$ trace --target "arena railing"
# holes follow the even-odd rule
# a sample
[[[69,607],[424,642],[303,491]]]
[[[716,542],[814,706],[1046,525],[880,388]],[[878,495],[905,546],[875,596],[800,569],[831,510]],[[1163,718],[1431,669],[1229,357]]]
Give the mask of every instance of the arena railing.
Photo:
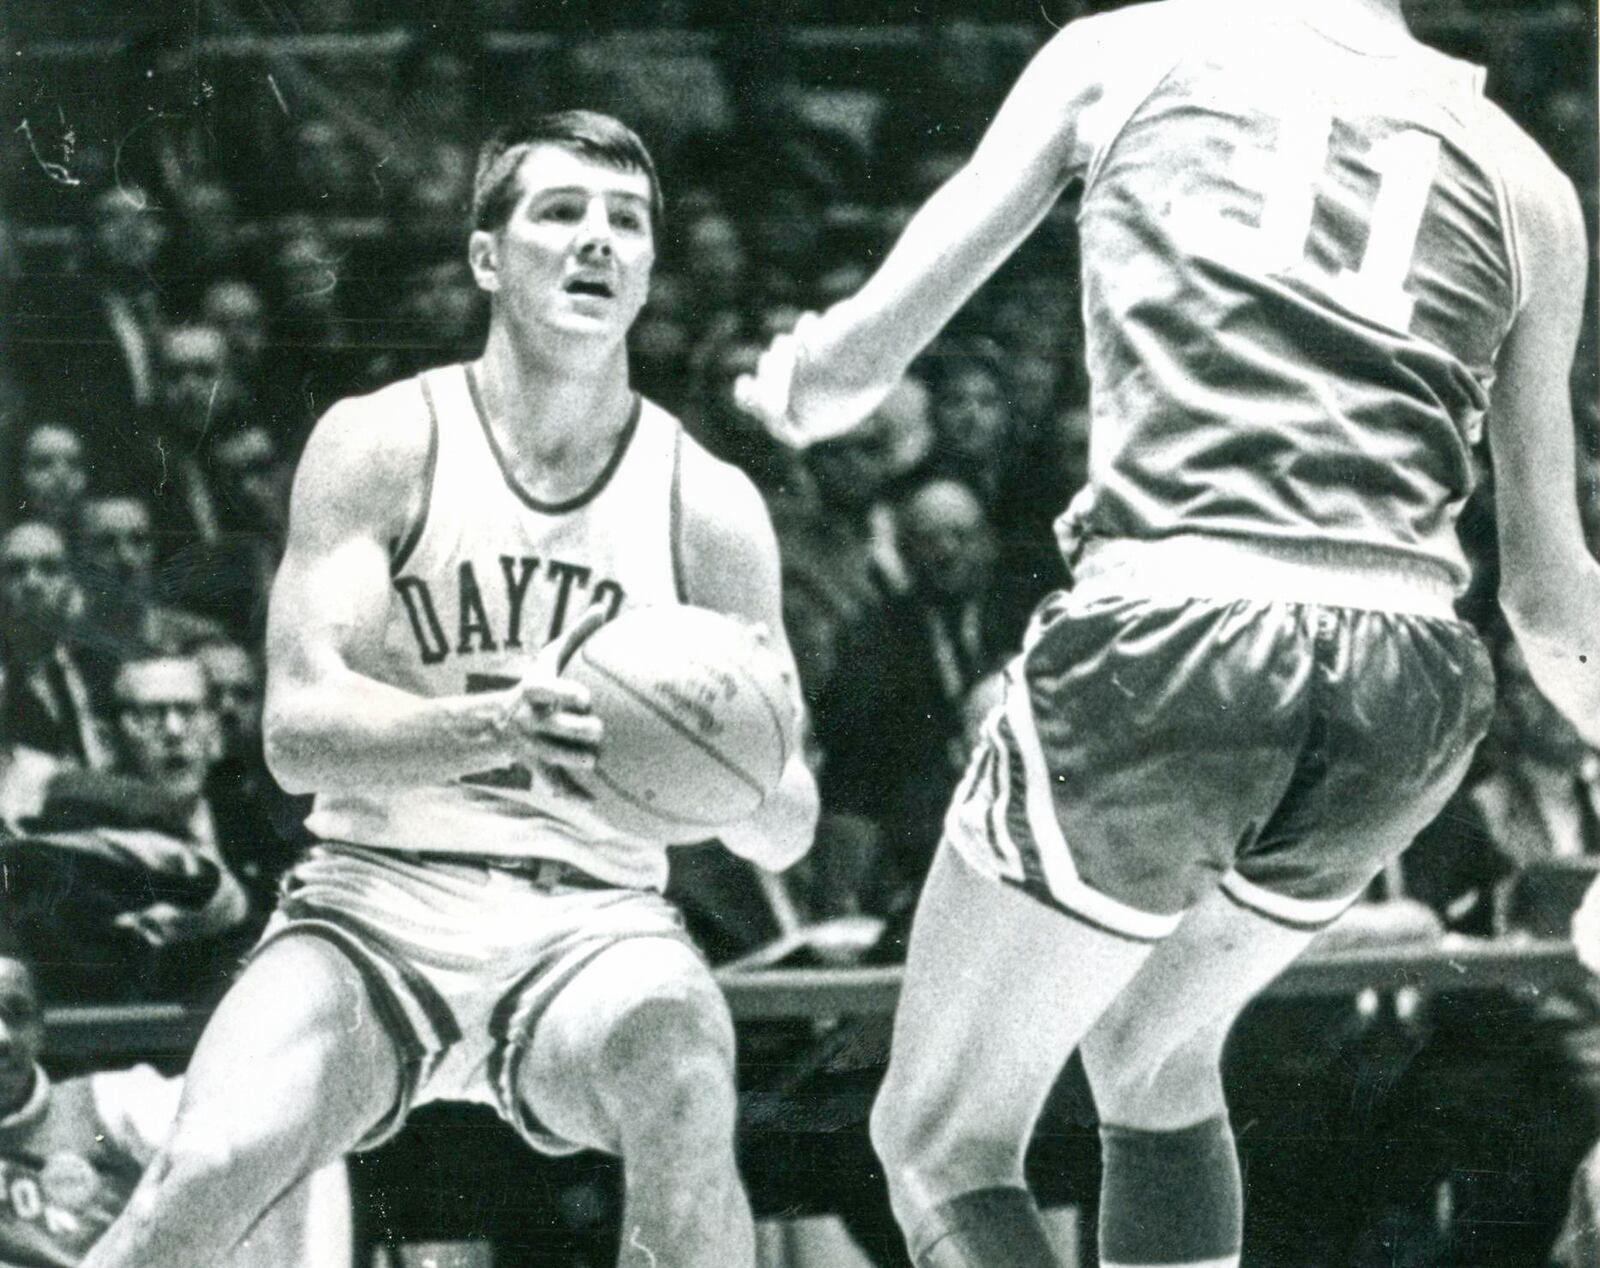
[[[1365,948],[1310,955],[1291,967],[1267,992],[1278,997],[1337,996],[1410,989],[1425,993],[1454,992],[1516,987],[1542,992],[1582,987],[1590,979],[1566,939],[1472,939],[1449,937],[1405,947]],[[718,973],[735,1018],[741,1021],[826,1019],[890,1013],[898,996],[903,971],[899,966],[835,968],[768,968]],[[176,1005],[64,1006],[47,1011],[47,1056],[64,1061],[178,1057],[188,1054],[206,1021],[205,1011]]]

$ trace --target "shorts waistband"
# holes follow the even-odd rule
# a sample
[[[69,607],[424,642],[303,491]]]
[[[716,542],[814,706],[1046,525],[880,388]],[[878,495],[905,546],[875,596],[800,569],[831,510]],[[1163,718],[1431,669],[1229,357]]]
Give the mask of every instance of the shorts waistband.
[[[1455,620],[1456,581],[1447,568],[1431,561],[1345,543],[1305,543],[1252,540],[1193,534],[1182,534],[1155,539],[1090,538],[1073,568],[1073,597],[1245,600],[1300,603],[1408,614],[1444,620]]]
[[[506,873],[524,878],[538,888],[620,889],[625,888],[595,876],[565,861],[546,857],[525,857],[463,852],[406,850],[367,846],[341,841],[323,840],[320,845],[339,851],[351,851],[397,858],[417,864],[454,866]]]

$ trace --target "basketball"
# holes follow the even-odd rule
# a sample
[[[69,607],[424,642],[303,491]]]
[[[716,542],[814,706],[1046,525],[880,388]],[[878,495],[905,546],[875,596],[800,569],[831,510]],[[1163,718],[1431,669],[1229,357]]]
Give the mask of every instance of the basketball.
[[[618,829],[668,844],[702,841],[714,835],[717,827],[748,818],[777,787],[789,755],[792,704],[780,657],[761,642],[754,627],[722,614],[690,605],[633,608],[601,627],[580,645],[564,667],[563,675],[588,687],[604,732],[596,767],[584,776],[600,815]]]

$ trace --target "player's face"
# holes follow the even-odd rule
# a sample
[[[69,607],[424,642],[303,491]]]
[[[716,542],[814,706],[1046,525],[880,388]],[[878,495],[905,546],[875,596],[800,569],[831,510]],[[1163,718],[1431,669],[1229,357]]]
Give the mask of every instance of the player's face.
[[[502,230],[476,238],[474,258],[479,284],[496,296],[515,324],[620,341],[645,302],[654,255],[650,180],[644,173],[616,170],[552,144],[532,148],[519,169],[521,196]]]
[[[25,1103],[32,1090],[36,1064],[43,1046],[44,1034],[43,1015],[32,974],[23,963],[8,957],[0,957],[0,1115],[12,1114]]]

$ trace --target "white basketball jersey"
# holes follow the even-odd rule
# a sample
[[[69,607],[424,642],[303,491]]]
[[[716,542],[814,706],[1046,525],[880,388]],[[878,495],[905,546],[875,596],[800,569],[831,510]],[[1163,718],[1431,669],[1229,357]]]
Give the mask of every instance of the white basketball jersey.
[[[432,425],[431,485],[420,524],[393,550],[391,599],[381,646],[350,664],[356,671],[422,696],[444,696],[509,687],[529,670],[538,652],[594,602],[614,615],[626,607],[681,602],[676,546],[681,428],[671,415],[640,398],[609,462],[588,491],[559,504],[542,503],[521,487],[501,458],[468,367],[456,365],[426,372],[369,398],[388,417],[392,408],[425,410]],[[317,795],[308,826],[318,837],[392,849],[557,858],[617,885],[662,888],[668,869],[661,845],[599,827],[593,818],[565,807],[525,767],[509,766],[438,785]]]

